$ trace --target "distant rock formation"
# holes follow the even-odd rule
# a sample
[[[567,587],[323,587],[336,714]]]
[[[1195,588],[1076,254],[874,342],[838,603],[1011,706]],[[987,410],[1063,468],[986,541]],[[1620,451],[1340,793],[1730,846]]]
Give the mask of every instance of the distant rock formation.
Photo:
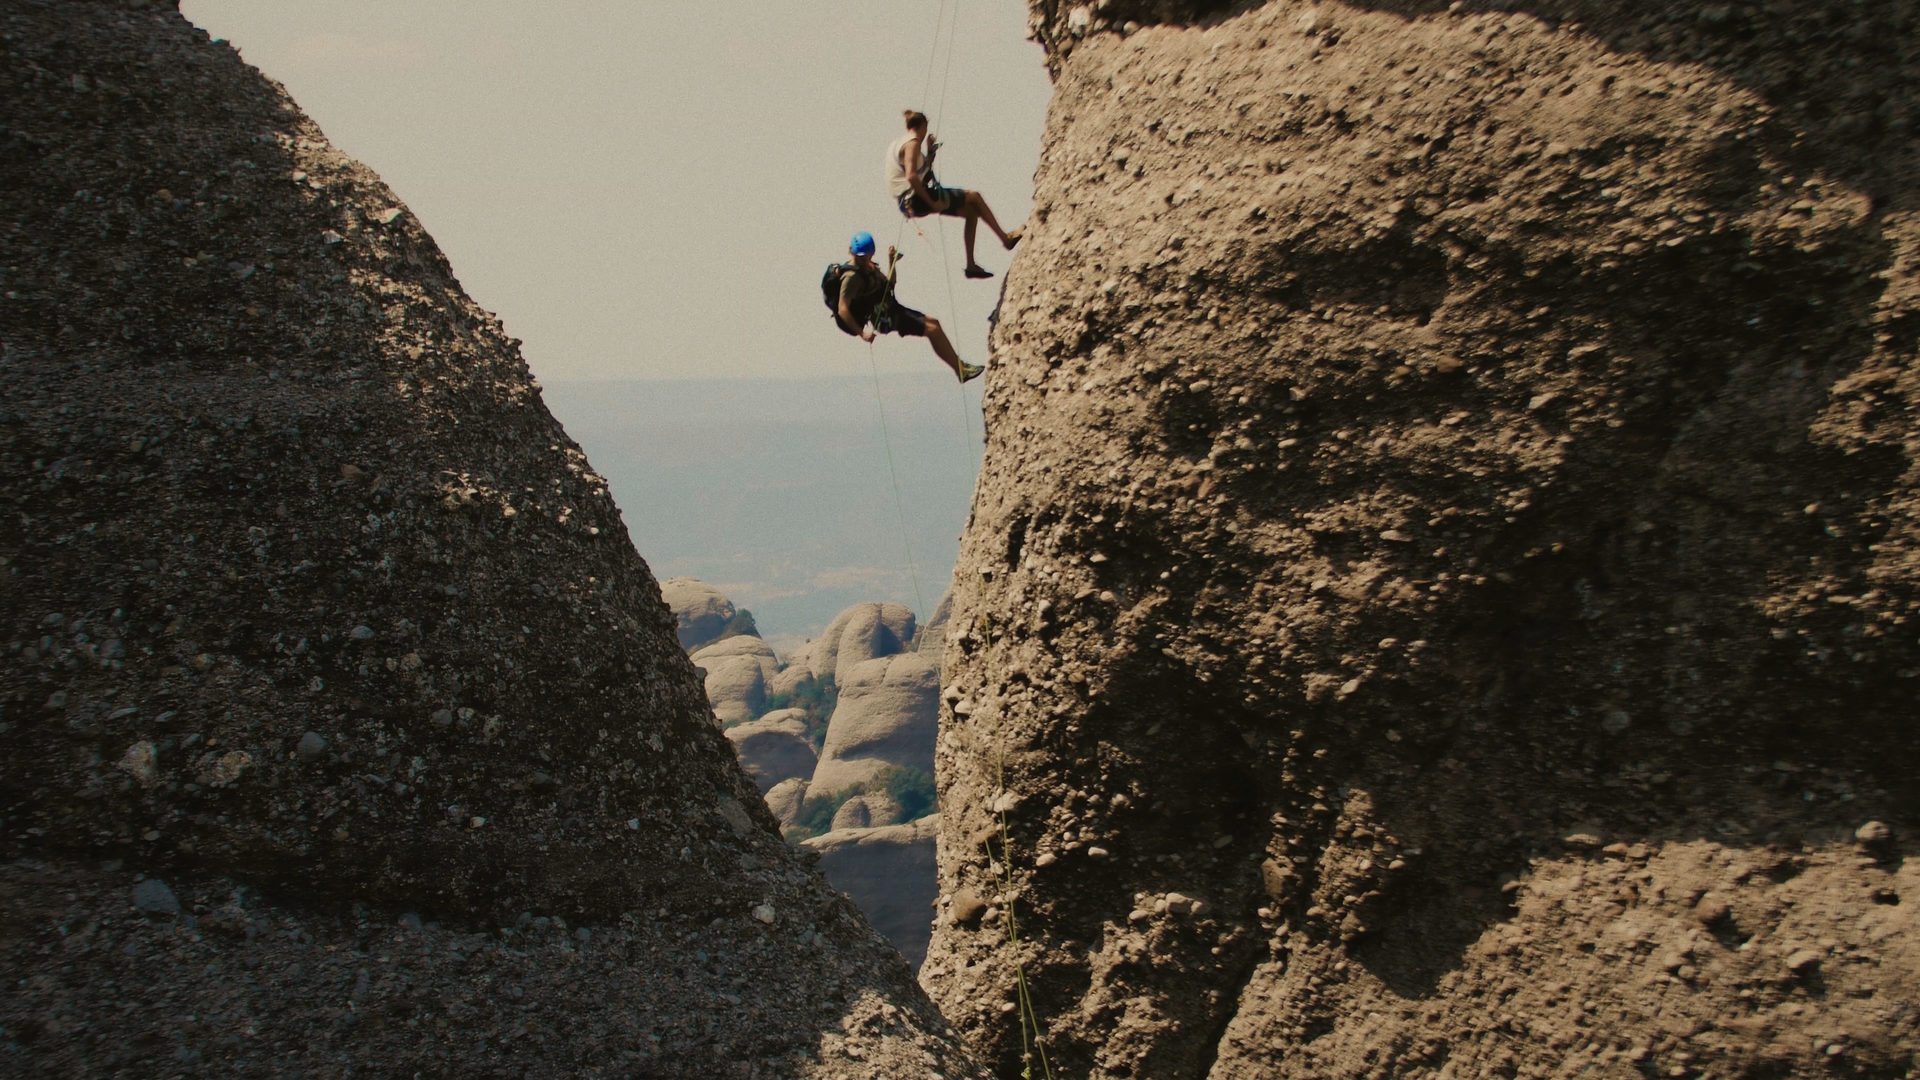
[[[867,660],[852,666],[839,690],[839,696],[811,782],[815,794],[841,791],[877,780],[887,768],[906,767],[931,775],[938,722],[940,671],[938,657],[917,651]]]
[[[851,606],[837,616],[822,635],[791,657],[789,670],[802,667],[815,679],[831,678],[843,684],[851,667],[865,661],[902,652],[915,637],[915,614],[905,606],[889,603],[867,602]]]
[[[662,597],[677,620],[679,640],[683,648],[693,651],[718,639],[737,613],[734,605],[725,595],[707,583],[691,577],[674,577],[661,583]]]
[[[915,651],[927,652],[939,657],[944,649],[945,636],[951,617],[953,592],[950,586],[937,603],[932,615],[915,636],[914,645]]]
[[[881,827],[902,823],[907,817],[905,808],[883,789],[848,798],[833,815],[829,831],[837,831]]]
[[[778,660],[772,648],[758,636],[736,635],[698,649],[692,655],[693,664],[704,670],[707,694],[716,716],[726,726],[752,719],[767,711],[767,686],[779,672]]]
[[[6,0],[0,54],[0,614],[10,646],[0,653],[0,1071],[12,1076],[860,1076],[979,1075],[892,948],[787,844],[715,724],[677,627],[597,473],[547,411],[513,340],[466,296],[421,225],[373,174],[335,149],[282,91],[160,1]]]
[[[939,814],[903,824],[835,831],[803,841],[805,847],[820,854],[820,869],[836,887],[846,892],[877,930],[888,938],[916,968],[923,962],[932,930],[933,904],[936,898],[935,846],[939,828]]]
[[[808,787],[807,780],[795,777],[780,781],[765,792],[763,797],[770,811],[784,827],[792,826],[798,819],[802,810]]]
[[[781,670],[771,648],[755,636],[735,635],[694,651],[692,660],[704,670],[711,704],[772,815],[796,838],[823,829],[836,838],[830,849],[842,853],[821,863],[830,883],[850,894],[870,918],[887,920],[889,939],[913,958],[923,955],[931,929],[931,829],[905,819],[934,810],[931,776],[938,719],[939,653],[918,650],[914,614],[904,606],[870,602],[851,606],[835,618],[824,635],[796,651]],[[809,725],[809,713],[796,707],[760,713],[767,703],[792,700],[808,687],[835,703],[822,731]],[[695,598],[699,612],[734,612],[733,603],[702,581],[675,578],[678,597]],[[812,739],[816,734],[824,740],[817,756]]]
[[[784,782],[795,780],[805,781],[813,775],[817,762],[817,755],[808,737],[808,729],[802,714],[797,710],[778,710],[728,728],[726,733],[736,746],[742,766],[763,794]]]

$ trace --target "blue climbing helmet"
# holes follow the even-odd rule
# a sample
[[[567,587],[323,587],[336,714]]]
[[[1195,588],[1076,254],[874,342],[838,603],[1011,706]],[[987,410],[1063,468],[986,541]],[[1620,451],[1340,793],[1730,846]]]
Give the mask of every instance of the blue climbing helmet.
[[[850,252],[855,255],[870,256],[876,252],[876,244],[872,235],[865,231],[859,231],[852,236],[850,244]]]

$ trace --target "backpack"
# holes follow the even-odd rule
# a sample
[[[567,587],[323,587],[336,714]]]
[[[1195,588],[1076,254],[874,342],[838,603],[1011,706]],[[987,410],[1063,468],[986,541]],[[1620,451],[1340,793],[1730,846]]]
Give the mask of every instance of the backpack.
[[[837,311],[842,279],[855,268],[851,265],[844,263],[833,263],[828,266],[821,280],[823,299],[828,309],[837,316]]]
[[[838,307],[842,280],[857,269],[852,265],[845,263],[833,263],[826,268],[821,281],[823,300],[838,327],[847,334],[857,336],[859,332],[859,326],[849,329],[838,319]],[[878,309],[884,302],[884,295],[880,300],[854,306],[853,313],[862,325],[873,319]]]

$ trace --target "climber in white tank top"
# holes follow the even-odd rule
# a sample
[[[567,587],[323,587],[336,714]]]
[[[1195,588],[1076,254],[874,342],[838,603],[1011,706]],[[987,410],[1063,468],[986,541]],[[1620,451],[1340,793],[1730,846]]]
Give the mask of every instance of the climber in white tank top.
[[[909,109],[905,113],[907,134],[890,145],[887,152],[886,175],[889,191],[903,214],[911,218],[934,214],[964,218],[965,277],[980,279],[994,276],[976,262],[974,251],[978,223],[983,219],[1008,250],[1012,250],[1021,237],[1022,229],[1004,231],[983,198],[976,191],[940,186],[933,176],[932,159],[939,145],[930,137],[926,115]]]
[[[919,137],[910,132],[893,142],[887,149],[886,178],[890,195],[897,201],[914,189],[904,163],[904,154],[909,144],[921,142]],[[920,178],[924,188],[933,182],[932,155],[923,149]]]

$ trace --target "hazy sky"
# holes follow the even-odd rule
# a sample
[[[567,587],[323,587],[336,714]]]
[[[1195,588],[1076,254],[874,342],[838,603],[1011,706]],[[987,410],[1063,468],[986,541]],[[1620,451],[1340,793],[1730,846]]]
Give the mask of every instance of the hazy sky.
[[[1026,217],[1049,87],[1037,47],[1027,41],[1022,0],[732,0],[669,4],[637,0],[184,0],[184,14],[283,84],[340,148],[373,166],[436,236],[471,296],[503,318],[543,380],[806,376],[866,372],[867,349],[834,329],[819,296],[818,277],[858,227],[891,241],[901,222],[881,183],[883,151],[909,105],[934,113],[943,183],[980,189],[1009,228]],[[962,279],[958,223],[946,225],[955,309],[937,249],[904,232],[901,299],[953,323],[955,343],[970,361],[984,360],[986,323],[1000,283]],[[934,363],[924,343],[882,339],[880,369],[906,372]],[[982,227],[981,263],[1001,272],[1009,259]],[[940,109],[949,38],[955,43],[944,111]],[[958,27],[942,37],[928,88],[937,25]]]

